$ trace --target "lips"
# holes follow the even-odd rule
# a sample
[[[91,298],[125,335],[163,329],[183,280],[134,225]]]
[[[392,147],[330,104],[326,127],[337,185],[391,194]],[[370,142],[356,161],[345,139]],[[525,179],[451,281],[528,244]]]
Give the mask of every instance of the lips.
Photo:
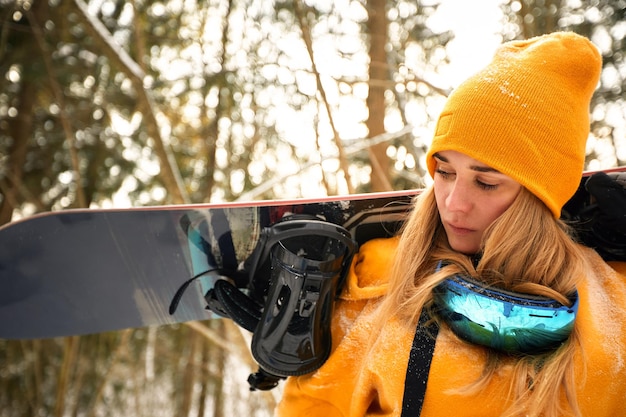
[[[474,232],[475,230],[465,227],[459,225],[455,225],[450,223],[447,223],[448,229],[452,232],[458,235],[466,235]]]

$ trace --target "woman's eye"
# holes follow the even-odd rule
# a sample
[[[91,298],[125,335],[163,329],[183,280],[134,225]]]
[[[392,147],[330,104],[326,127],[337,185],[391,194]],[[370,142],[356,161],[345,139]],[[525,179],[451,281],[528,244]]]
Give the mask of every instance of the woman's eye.
[[[476,183],[478,187],[484,190],[495,190],[497,187],[497,185],[490,184],[482,182],[483,181],[476,180]]]
[[[453,175],[452,173],[445,171],[440,168],[438,168],[434,171],[441,176],[442,176],[442,178],[446,179]]]

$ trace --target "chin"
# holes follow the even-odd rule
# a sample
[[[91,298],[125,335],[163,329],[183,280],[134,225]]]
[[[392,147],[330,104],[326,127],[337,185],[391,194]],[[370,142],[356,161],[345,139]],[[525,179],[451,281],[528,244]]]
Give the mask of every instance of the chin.
[[[480,247],[478,245],[465,242],[450,242],[450,245],[453,250],[460,253],[467,255],[474,255],[479,252]]]

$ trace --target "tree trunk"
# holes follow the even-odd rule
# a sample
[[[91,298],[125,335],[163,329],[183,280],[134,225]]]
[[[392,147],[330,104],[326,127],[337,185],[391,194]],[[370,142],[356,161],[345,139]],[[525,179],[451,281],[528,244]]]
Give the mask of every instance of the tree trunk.
[[[387,57],[385,49],[387,41],[387,31],[388,25],[385,0],[369,0],[367,8],[369,13],[368,24],[368,29],[370,40],[369,54],[370,58],[369,75],[369,92],[367,100],[369,115],[366,123],[369,131],[369,138],[385,133],[384,123],[385,115],[385,98],[386,82],[388,78]],[[392,165],[386,154],[387,144],[382,143],[373,146],[368,149],[372,171],[371,176],[371,192],[392,190],[389,173]]]

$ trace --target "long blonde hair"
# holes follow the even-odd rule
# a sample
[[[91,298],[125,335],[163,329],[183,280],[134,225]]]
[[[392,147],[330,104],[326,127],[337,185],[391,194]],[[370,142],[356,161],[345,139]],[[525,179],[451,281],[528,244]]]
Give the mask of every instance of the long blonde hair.
[[[444,279],[454,273],[465,273],[486,284],[509,290],[552,297],[566,304],[570,303],[566,296],[574,291],[584,269],[583,257],[579,247],[571,238],[567,226],[553,216],[543,203],[524,188],[513,203],[484,233],[480,260],[475,260],[450,248],[442,226],[431,186],[416,198],[414,210],[402,230],[387,295],[380,307],[380,320],[384,321],[388,314],[397,314],[407,325],[415,326],[423,308],[429,308],[432,300],[432,290]],[[575,416],[579,416],[574,383],[574,351],[581,346],[576,326],[569,339],[556,350],[550,353],[515,358],[509,389],[509,396],[512,404],[504,415],[509,417],[525,415],[532,416],[556,417],[565,414],[560,401],[562,389]],[[504,360],[511,364],[511,356],[486,348],[487,360],[481,377],[472,384],[455,392],[470,395],[477,393],[486,386]],[[436,267],[441,259],[448,264],[435,273]]]

